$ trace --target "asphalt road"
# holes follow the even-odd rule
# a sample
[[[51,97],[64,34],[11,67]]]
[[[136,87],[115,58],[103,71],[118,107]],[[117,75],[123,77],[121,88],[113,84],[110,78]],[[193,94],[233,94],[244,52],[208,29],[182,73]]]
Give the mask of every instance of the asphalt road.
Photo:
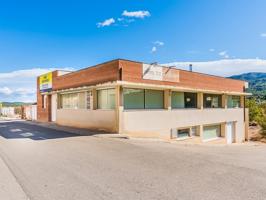
[[[0,124],[0,155],[3,159],[29,199],[38,200],[77,200],[112,199],[116,200],[161,199],[172,199],[185,200],[190,199],[205,200],[228,199],[232,200],[255,199],[266,199],[266,145],[233,145],[229,146],[187,145],[181,145],[177,143],[170,143],[142,140],[132,140],[112,138],[105,138],[94,136],[78,136],[68,133],[19,122],[2,122]]]

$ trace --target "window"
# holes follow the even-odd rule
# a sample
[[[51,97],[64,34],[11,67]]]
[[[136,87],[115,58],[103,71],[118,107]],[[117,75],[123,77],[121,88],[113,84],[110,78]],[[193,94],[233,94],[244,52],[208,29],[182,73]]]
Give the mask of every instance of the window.
[[[85,92],[79,92],[81,93],[77,93],[61,94],[60,102],[61,100],[61,108],[66,109],[85,109],[86,107],[86,105]]]
[[[190,129],[188,128],[186,129],[182,129],[178,130],[178,138],[189,137],[190,135]]]
[[[203,127],[203,140],[208,140],[217,138],[221,136],[221,125],[215,125],[211,126],[207,126]]]
[[[125,88],[123,93],[124,95],[124,108],[127,109],[144,109],[144,90],[142,89],[133,89]]]
[[[197,93],[177,92],[172,92],[171,103],[172,101],[172,108],[197,108]]]
[[[211,94],[204,94],[204,108],[220,108],[222,107],[221,103],[222,99],[222,96],[221,95]]]
[[[103,89],[101,90],[97,90],[97,108],[100,109],[114,109],[115,107],[115,89]]]
[[[124,88],[124,93],[123,91],[124,99],[124,108],[127,109],[163,109],[164,107],[164,91],[160,90],[152,90],[140,89],[136,89]]]
[[[172,106],[172,108],[185,108],[185,103],[184,99],[185,101],[184,93],[182,92],[172,92],[171,102]]]
[[[145,90],[145,108],[148,109],[163,109],[164,107],[164,91],[156,90]]]
[[[240,96],[228,96],[227,100],[227,104],[228,108],[240,108],[241,104],[240,106]]]

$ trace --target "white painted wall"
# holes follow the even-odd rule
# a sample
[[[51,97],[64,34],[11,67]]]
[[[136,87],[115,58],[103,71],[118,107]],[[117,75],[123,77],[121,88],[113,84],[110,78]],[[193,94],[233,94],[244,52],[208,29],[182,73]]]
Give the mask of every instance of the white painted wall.
[[[0,111],[1,111],[1,115],[9,117],[16,117],[15,110],[15,108],[13,107],[2,107]]]
[[[23,107],[25,108],[25,116],[27,120],[31,120],[33,121],[37,120],[37,105],[29,105],[31,106],[27,106]]]
[[[51,108],[51,116],[52,114],[51,118],[52,122],[56,122],[57,107],[57,94],[52,94],[52,98],[51,103],[52,103]]]
[[[147,136],[153,135],[162,137],[169,138],[171,129],[174,128],[178,128],[194,126],[199,125],[206,125],[222,123],[236,121],[236,142],[240,142],[244,140],[245,136],[244,117],[244,112],[242,108],[236,109],[202,109],[204,110],[196,109],[187,109],[165,110],[132,110],[120,112],[121,117],[122,116],[121,126],[122,131],[121,132],[139,135],[143,135],[147,134]]]
[[[114,132],[116,131],[116,114],[115,110],[97,110],[77,109],[58,109],[57,112],[57,116],[56,123],[60,125],[81,128],[96,129]]]

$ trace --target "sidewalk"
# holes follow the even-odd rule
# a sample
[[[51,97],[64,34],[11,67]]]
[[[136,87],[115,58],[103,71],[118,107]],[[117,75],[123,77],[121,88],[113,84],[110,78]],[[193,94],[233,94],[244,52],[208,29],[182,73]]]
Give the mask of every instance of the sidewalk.
[[[0,199],[7,200],[29,200],[29,199],[15,178],[12,174],[9,169],[4,162],[0,156]]]
[[[53,129],[59,131],[63,131],[79,135],[84,136],[84,135],[87,136],[104,137],[109,138],[124,138],[128,139],[129,138],[127,135],[115,133],[111,133],[102,131],[93,130],[77,128],[69,127],[65,126],[61,126],[54,123],[48,123],[33,121],[23,121],[21,122],[26,123],[43,127]]]

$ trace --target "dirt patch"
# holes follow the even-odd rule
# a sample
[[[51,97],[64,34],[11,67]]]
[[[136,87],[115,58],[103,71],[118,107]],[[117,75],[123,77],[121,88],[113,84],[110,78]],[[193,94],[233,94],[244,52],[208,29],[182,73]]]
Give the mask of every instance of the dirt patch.
[[[249,128],[249,132],[250,140],[253,141],[257,141],[261,142],[266,143],[266,136],[262,135],[261,132],[261,127],[259,126],[250,126]]]

